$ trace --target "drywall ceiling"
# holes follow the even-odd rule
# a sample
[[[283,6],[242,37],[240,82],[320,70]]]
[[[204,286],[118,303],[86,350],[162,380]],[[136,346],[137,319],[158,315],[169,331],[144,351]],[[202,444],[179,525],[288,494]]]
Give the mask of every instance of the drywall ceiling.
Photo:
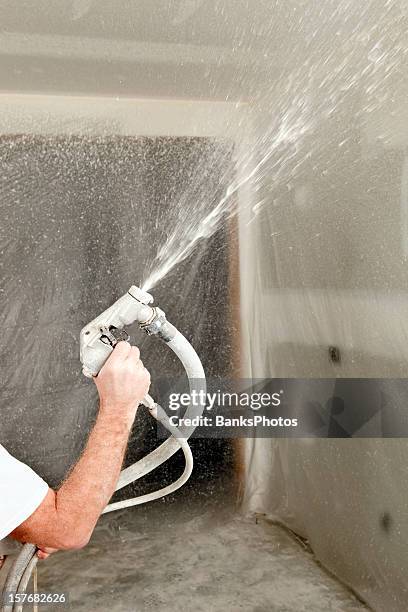
[[[277,7],[280,21],[294,3],[290,2],[284,7],[266,0],[259,0],[255,3],[248,0],[58,0],[51,3],[45,0],[27,0],[17,3],[10,0],[0,0],[0,87],[2,91],[19,91],[52,92],[212,99],[240,99],[252,96],[244,77],[250,71],[256,74],[258,80],[267,79],[273,62],[273,48],[265,54],[265,45]],[[275,35],[272,47],[278,48],[281,41]],[[286,28],[279,28],[283,37]]]

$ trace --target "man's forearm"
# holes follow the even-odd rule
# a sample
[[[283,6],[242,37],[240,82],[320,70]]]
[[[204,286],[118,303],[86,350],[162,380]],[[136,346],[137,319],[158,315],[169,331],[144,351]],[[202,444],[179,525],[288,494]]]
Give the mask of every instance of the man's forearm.
[[[69,476],[56,493],[56,509],[65,519],[68,523],[74,521],[74,525],[86,524],[86,538],[90,535],[101,513],[107,504],[114,491],[120,472],[132,422],[119,419],[114,405],[108,406],[101,405],[97,420],[88,440],[85,450]]]
[[[31,541],[39,546],[59,548],[75,548],[85,546],[102,511],[112,495],[119,475],[132,423],[130,419],[118,418],[114,405],[102,405],[95,424],[90,434],[85,450],[68,477],[56,493],[49,491],[50,499],[11,535],[21,541]]]

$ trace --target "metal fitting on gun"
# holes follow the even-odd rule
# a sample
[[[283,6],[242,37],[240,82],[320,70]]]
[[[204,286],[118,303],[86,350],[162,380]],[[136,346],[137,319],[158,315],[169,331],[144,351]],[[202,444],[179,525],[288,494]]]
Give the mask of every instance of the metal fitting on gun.
[[[156,335],[162,339],[166,342],[168,342],[174,338],[176,331],[174,327],[167,320],[164,312],[160,308],[156,307],[151,307],[153,312],[151,317],[147,321],[140,323],[140,328],[145,331],[149,335]]]

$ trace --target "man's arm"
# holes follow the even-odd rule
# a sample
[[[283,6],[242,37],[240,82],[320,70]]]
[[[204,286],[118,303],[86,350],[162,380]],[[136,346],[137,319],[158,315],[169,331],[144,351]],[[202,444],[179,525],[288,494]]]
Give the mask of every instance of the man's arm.
[[[87,544],[98,519],[113,493],[118,479],[131,427],[139,404],[148,391],[150,383],[150,376],[139,358],[139,350],[125,342],[119,342],[95,380],[100,399],[100,407],[98,416],[82,456],[58,491],[49,490],[44,500],[35,512],[9,535],[22,542],[32,542],[42,549],[47,548],[62,549],[81,548]]]

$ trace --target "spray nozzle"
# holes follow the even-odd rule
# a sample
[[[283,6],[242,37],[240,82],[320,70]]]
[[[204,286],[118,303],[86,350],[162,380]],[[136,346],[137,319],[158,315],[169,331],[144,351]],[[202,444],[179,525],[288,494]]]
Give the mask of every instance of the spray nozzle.
[[[152,303],[154,299],[152,295],[146,292],[140,288],[134,285],[132,286],[131,286],[128,292],[131,296],[143,304],[147,305],[148,304]]]

